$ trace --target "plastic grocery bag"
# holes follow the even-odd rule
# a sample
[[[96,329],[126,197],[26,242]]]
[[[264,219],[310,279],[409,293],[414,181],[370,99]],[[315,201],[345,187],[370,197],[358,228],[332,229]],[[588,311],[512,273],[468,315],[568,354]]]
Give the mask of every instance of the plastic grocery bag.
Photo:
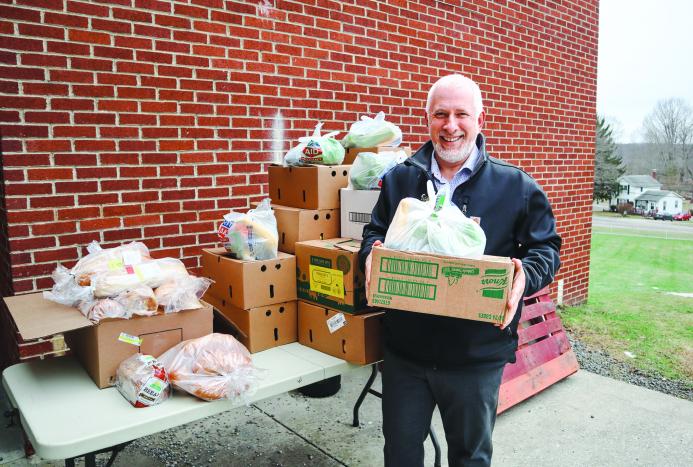
[[[123,361],[117,369],[115,385],[120,393],[135,407],[148,407],[161,403],[170,397],[171,389],[167,372],[161,364],[152,356],[137,353]]]
[[[345,155],[344,147],[334,138],[339,132],[331,132],[321,136],[322,121],[316,124],[314,132],[312,136],[299,138],[299,144],[287,152],[284,158],[284,166],[291,166],[312,164],[325,165],[338,165],[343,162]]]
[[[219,239],[223,242],[226,250],[237,258],[244,260],[263,260],[276,258],[278,249],[278,233],[276,219],[270,205],[270,199],[266,198],[255,209],[251,209],[245,214],[233,212],[225,215],[223,221],[218,230]]]
[[[349,172],[350,182],[349,187],[356,190],[368,190],[381,188],[382,177],[398,164],[406,160],[407,156],[405,152],[401,150],[395,150],[378,153],[368,152],[362,152],[357,155]]]
[[[443,187],[436,196],[430,179],[427,185],[428,201],[421,201],[414,198],[405,198],[401,200],[386,235],[384,246],[391,249],[442,254],[444,255],[477,259],[482,256],[485,248],[486,240],[485,234],[478,224],[464,215],[456,205],[451,202],[447,186]]]
[[[390,122],[385,121],[385,114],[381,111],[373,118],[366,116],[361,116],[361,120],[352,124],[346,136],[342,139],[341,144],[346,148],[365,148],[379,146],[389,146],[394,147],[399,146],[402,140],[402,133],[400,128]]]
[[[253,366],[249,351],[233,337],[225,334],[214,333],[202,337],[181,342],[160,356],[159,360],[168,371],[170,380],[175,387],[208,401],[227,399],[247,401],[247,397],[253,394],[264,371]]]

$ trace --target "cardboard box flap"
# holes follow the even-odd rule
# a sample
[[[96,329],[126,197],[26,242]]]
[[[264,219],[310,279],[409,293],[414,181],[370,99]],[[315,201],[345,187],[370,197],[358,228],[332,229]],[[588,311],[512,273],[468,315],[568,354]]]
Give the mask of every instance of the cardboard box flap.
[[[42,293],[33,293],[31,294],[21,295],[3,298],[22,338],[26,340],[34,339],[94,325],[75,308],[53,302],[44,298]]]
[[[341,250],[347,251],[351,253],[359,253],[361,246],[361,242],[351,239],[343,239],[343,241],[338,242],[334,244],[334,247]]]

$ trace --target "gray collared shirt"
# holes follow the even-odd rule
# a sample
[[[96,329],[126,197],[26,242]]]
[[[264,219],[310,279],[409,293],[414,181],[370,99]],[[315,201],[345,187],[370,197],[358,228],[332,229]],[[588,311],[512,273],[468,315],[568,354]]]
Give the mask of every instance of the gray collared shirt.
[[[468,180],[476,163],[479,156],[478,148],[475,145],[471,153],[461,168],[456,173],[451,181],[446,180],[442,175],[440,171],[440,168],[435,157],[435,149],[432,153],[431,164],[431,171],[434,177],[435,184],[438,190],[444,186],[449,185],[449,192],[452,194],[458,186]]]

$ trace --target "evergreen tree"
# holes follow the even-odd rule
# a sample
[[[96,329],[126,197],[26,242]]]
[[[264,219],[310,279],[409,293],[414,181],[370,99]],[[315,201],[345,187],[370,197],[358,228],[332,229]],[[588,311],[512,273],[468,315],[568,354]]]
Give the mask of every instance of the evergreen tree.
[[[597,116],[595,165],[594,180],[594,200],[609,200],[618,194],[619,190],[619,184],[617,180],[625,171],[622,165],[622,159],[617,150],[617,146],[613,138],[613,130],[610,125],[606,122],[604,117]]]

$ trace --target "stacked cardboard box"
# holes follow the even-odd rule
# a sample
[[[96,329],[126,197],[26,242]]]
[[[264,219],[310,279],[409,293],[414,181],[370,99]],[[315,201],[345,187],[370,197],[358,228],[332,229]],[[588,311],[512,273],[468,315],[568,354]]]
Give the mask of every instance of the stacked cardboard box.
[[[220,312],[237,331],[236,337],[253,353],[277,346],[297,341],[297,312],[295,278],[296,261],[294,256],[280,251],[276,259],[266,260],[245,261],[232,258],[227,254],[224,248],[202,250],[202,269],[205,276],[215,281],[206,292],[204,299]]]
[[[340,189],[347,187],[350,165],[333,166],[287,167],[275,166],[269,167],[269,190],[278,226],[280,251],[296,253],[296,274],[294,282],[299,297],[298,310],[299,343],[354,363],[366,364],[380,359],[379,329],[381,312],[355,316],[368,311],[365,299],[364,278],[358,267],[357,255],[360,245],[348,239],[339,238],[340,209]],[[341,325],[329,327],[327,321],[332,318],[340,321]]]
[[[341,237],[350,238],[358,240],[362,240],[362,233],[364,226],[370,222],[371,214],[380,194],[380,190],[356,190],[349,188],[343,188],[340,193],[341,205],[340,226],[341,224]],[[378,153],[390,151],[404,151],[408,158],[411,154],[411,147],[399,147],[395,148],[379,146],[381,147],[363,148],[351,148],[347,151],[345,162],[353,163],[357,155],[362,152],[371,152]]]

